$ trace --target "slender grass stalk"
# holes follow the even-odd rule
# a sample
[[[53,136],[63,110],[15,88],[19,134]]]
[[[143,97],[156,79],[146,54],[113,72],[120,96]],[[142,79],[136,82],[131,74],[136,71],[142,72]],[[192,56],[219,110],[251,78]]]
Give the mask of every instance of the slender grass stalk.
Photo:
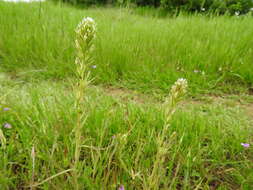
[[[35,150],[34,145],[31,150],[32,165],[32,174],[31,185],[30,189],[33,190],[32,184],[34,184],[35,170]]]
[[[54,175],[49,177],[46,179],[42,181],[31,185],[31,187],[37,187],[55,178],[59,176],[69,172],[73,170],[74,169],[69,169],[62,171]]]
[[[79,190],[78,181],[78,165],[80,156],[81,134],[81,129],[84,124],[86,119],[86,115],[83,110],[84,96],[86,95],[86,91],[91,80],[90,75],[89,66],[92,61],[91,53],[93,49],[93,41],[95,37],[96,26],[94,20],[88,17],[83,19],[81,23],[77,26],[76,31],[76,38],[75,42],[77,54],[75,62],[76,66],[76,74],[77,80],[75,84],[75,108],[77,112],[77,116],[75,130],[75,144],[74,167],[74,172],[75,188]]]
[[[0,128],[0,138],[1,146],[4,150],[6,147],[6,139],[4,135],[2,130]]]

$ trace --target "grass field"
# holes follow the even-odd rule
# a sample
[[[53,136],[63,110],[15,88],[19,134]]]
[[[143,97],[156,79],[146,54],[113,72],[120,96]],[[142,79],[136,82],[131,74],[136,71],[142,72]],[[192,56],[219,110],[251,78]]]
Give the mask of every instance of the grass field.
[[[126,190],[137,189],[234,189],[251,190],[253,186],[253,150],[251,144],[253,140],[253,98],[251,94],[253,85],[253,37],[253,19],[249,16],[232,17],[224,16],[183,15],[163,18],[137,15],[133,9],[101,8],[80,9],[63,5],[55,5],[51,3],[20,3],[16,4],[0,2],[0,125],[0,189],[75,189],[78,183],[79,189],[118,189],[123,186]],[[72,84],[76,69],[75,60],[74,31],[77,25],[86,16],[93,17],[97,24],[97,37],[95,41],[94,59],[90,71],[94,80],[87,90],[83,107],[86,119],[81,130],[81,150],[78,165],[78,181],[75,181],[73,171],[75,147],[75,130],[77,113],[75,106],[75,96]],[[163,111],[167,109],[166,99],[169,95],[170,88],[178,78],[186,78],[189,86],[187,94],[177,106],[174,114],[169,123],[169,128],[165,130],[166,118]],[[249,147],[240,145],[249,142]]]
[[[161,19],[139,16],[126,9],[105,9],[101,8],[85,10],[72,8],[64,6],[53,6],[47,3],[37,4],[25,4],[21,5],[5,4],[1,3],[1,15],[0,42],[1,52],[0,52],[2,68],[16,76],[22,75],[28,78],[51,79],[65,79],[73,74],[73,65],[75,54],[73,41],[74,37],[74,30],[76,26],[84,16],[93,17],[97,23],[98,27],[95,56],[95,63],[98,67],[92,72],[96,83],[119,85],[144,92],[165,92],[177,78],[183,77],[188,79],[190,84],[190,92],[195,93],[220,92],[235,93],[239,91],[247,92],[248,88],[252,88],[253,80],[252,67],[253,53],[253,40],[252,36],[253,30],[253,21],[251,16],[233,17],[222,16],[218,17],[213,16],[205,17],[200,15]]]

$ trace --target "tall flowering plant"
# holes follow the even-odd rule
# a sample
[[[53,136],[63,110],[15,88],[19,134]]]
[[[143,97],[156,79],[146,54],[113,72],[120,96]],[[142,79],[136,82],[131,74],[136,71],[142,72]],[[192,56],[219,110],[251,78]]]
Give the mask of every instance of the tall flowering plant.
[[[148,181],[146,187],[152,189],[158,189],[160,182],[161,177],[164,175],[164,168],[165,156],[168,152],[169,146],[170,146],[170,142],[169,141],[173,139],[172,137],[177,134],[173,133],[168,139],[167,135],[168,133],[168,129],[170,125],[171,119],[175,112],[178,104],[187,91],[188,84],[186,79],[180,78],[175,82],[170,91],[169,95],[166,99],[162,109],[163,112],[164,124],[162,131],[159,133],[156,139],[157,147],[157,152],[155,158],[154,164],[153,165],[152,172],[147,181]]]
[[[76,57],[75,61],[76,67],[76,76],[77,80],[74,85],[75,95],[75,107],[77,115],[76,124],[74,131],[75,131],[75,145],[74,168],[74,177],[75,181],[76,189],[78,189],[78,166],[80,155],[81,131],[82,127],[84,124],[87,116],[83,110],[83,104],[86,91],[91,80],[90,74],[89,67],[92,62],[92,52],[94,48],[94,40],[96,36],[96,25],[94,20],[90,17],[86,17],[79,23],[75,31],[76,35],[75,43],[76,53]]]

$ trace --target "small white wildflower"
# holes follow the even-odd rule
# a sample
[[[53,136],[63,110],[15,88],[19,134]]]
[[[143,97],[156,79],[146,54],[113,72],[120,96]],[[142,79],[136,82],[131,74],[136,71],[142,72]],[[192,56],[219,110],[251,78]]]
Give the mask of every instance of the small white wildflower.
[[[94,69],[96,69],[98,67],[95,65],[90,66]]]
[[[235,13],[236,16],[239,16],[240,14],[239,10],[238,12],[237,10]]]
[[[201,11],[205,12],[203,11],[207,10],[203,7],[201,9]]]

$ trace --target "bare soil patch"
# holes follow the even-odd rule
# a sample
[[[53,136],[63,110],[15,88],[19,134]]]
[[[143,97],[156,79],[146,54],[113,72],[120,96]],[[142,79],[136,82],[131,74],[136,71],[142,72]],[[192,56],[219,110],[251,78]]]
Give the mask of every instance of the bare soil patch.
[[[232,107],[238,106],[242,108],[252,121],[253,119],[253,103],[246,102],[242,102],[240,96],[231,98],[231,97],[225,95],[223,96],[217,96],[207,95],[200,99],[188,99],[184,101],[183,100],[182,106],[193,105],[197,105],[216,104],[220,104],[225,106]],[[162,101],[157,99],[157,98],[150,96],[152,95],[147,95],[133,90],[122,88],[112,86],[108,86],[102,88],[106,95],[110,96],[114,98],[119,99],[124,102],[128,102],[130,101],[134,102],[138,104],[143,104],[147,103],[160,104],[162,103]]]

